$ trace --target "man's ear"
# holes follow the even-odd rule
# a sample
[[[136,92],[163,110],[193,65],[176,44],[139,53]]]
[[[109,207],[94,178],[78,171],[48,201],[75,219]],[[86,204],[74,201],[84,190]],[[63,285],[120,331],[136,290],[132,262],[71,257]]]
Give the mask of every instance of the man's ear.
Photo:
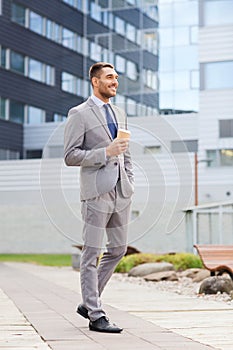
[[[99,86],[98,85],[98,78],[97,77],[93,77],[92,79],[92,83],[93,87]]]

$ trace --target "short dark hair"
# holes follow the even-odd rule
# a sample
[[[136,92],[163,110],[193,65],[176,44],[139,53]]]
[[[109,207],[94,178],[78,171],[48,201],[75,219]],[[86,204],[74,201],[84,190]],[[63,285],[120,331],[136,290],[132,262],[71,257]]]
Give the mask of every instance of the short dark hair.
[[[91,81],[93,77],[98,77],[98,78],[100,77],[100,73],[103,68],[108,67],[114,69],[114,66],[112,64],[105,62],[98,62],[94,64],[90,67],[89,71],[89,75],[90,81]]]

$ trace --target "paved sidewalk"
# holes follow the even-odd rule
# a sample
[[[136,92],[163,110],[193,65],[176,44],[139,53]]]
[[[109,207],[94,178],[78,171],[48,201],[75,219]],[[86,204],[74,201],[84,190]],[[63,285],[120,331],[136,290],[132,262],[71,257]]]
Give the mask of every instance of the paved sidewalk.
[[[118,349],[129,350],[139,349],[146,350],[154,349],[163,350],[190,350],[233,349],[232,321],[233,317],[233,307],[220,303],[201,300],[159,291],[155,291],[132,283],[119,282],[114,276],[106,289],[103,296],[106,311],[112,321],[123,327],[124,331],[120,334],[106,334],[89,331],[87,321],[75,313],[75,307],[80,301],[79,273],[69,268],[55,268],[38,266],[27,264],[5,263],[0,265],[0,348],[7,350],[71,350],[75,349],[88,350]]]

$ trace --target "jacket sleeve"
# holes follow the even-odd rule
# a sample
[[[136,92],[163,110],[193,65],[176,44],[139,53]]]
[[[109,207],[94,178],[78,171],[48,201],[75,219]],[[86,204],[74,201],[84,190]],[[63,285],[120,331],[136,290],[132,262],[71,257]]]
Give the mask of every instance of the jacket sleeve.
[[[68,117],[66,123],[64,134],[64,161],[67,166],[75,166],[94,167],[99,168],[102,166],[106,165],[106,152],[105,148],[94,149],[90,150],[84,150],[85,129],[85,125],[82,114],[75,108],[74,108],[69,111]]]

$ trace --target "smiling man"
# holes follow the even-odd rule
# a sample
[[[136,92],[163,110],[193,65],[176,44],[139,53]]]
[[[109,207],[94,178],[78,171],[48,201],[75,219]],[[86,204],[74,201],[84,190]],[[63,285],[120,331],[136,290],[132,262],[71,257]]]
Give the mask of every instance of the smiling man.
[[[125,112],[109,102],[110,98],[115,96],[118,88],[118,75],[111,63],[99,62],[91,66],[89,73],[93,94],[88,100],[70,110],[66,124],[64,139],[64,158],[67,166],[80,166],[80,186],[81,208],[83,223],[83,237],[84,243],[81,256],[80,274],[81,278],[82,303],[77,308],[78,314],[89,319],[89,329],[93,331],[113,333],[121,332],[122,328],[110,323],[102,306],[100,297],[118,262],[124,256],[127,246],[127,231],[129,218],[131,199],[133,193],[134,181],[131,158],[128,146],[128,139],[117,138],[117,132],[118,128],[128,129]],[[103,237],[106,232],[107,238],[107,243],[98,265],[98,259],[101,253]]]

